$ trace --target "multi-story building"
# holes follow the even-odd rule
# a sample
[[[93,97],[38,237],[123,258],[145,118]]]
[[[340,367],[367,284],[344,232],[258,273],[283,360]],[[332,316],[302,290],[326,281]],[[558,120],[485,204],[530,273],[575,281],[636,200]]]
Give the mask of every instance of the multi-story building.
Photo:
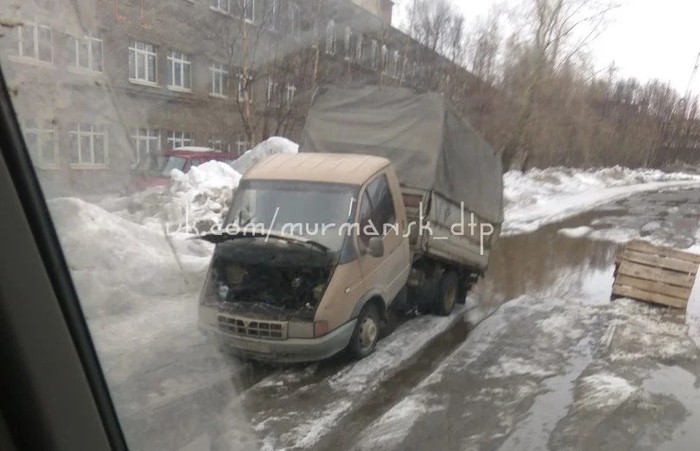
[[[456,71],[467,73],[427,50],[391,26],[392,1],[382,0],[63,0],[0,0],[0,5],[11,17],[4,17],[5,33],[0,39],[3,72],[12,93],[39,176],[50,195],[123,191],[131,168],[148,152],[188,145],[211,147],[237,155],[271,134],[297,139],[315,89],[324,83],[361,82],[436,87]]]

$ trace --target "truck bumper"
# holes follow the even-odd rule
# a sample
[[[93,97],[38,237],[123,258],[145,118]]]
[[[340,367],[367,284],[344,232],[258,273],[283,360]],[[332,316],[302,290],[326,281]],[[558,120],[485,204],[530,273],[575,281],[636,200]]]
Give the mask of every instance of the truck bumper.
[[[355,319],[319,338],[307,339],[290,338],[285,340],[272,340],[256,339],[234,335],[222,331],[217,328],[206,325],[200,323],[200,329],[206,336],[215,341],[224,349],[235,355],[253,360],[284,363],[296,363],[322,360],[330,357],[346,348],[350,341],[357,320]]]

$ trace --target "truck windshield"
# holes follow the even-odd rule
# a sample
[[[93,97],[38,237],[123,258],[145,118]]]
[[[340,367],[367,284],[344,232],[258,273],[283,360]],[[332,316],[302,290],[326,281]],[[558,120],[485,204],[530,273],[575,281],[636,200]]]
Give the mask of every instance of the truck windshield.
[[[340,250],[348,228],[341,228],[353,218],[359,187],[350,185],[312,182],[270,181],[243,181],[237,191],[225,225],[263,229],[318,242],[333,251]]]

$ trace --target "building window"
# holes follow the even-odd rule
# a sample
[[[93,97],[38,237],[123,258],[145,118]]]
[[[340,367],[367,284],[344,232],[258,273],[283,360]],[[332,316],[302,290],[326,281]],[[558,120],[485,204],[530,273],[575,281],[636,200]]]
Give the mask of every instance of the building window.
[[[267,82],[266,93],[266,101],[268,106],[279,106],[280,102],[280,98],[279,85],[272,76],[268,76]]]
[[[399,52],[400,51],[396,50],[393,52],[392,67],[392,74],[394,78],[398,79],[400,74],[400,57]]]
[[[361,33],[357,35],[356,46],[356,60],[360,63],[363,59],[363,47],[364,43],[363,40],[363,36]]]
[[[28,121],[23,128],[25,141],[31,155],[34,165],[40,168],[54,168],[58,167],[58,148],[57,144],[55,126],[48,124],[42,124],[40,125],[33,121]]]
[[[297,87],[291,83],[287,83],[286,88],[286,103],[288,107],[291,107],[294,101],[297,89]]]
[[[383,45],[381,49],[381,66],[382,74],[387,74],[388,71],[390,58],[389,57],[389,53],[388,49],[386,45]]]
[[[228,71],[223,64],[216,63],[212,63],[210,67],[211,79],[210,91],[210,95],[221,97],[227,97],[228,93]]]
[[[246,92],[248,92],[248,101],[252,102],[252,95],[250,91],[252,85],[253,77],[249,75],[246,80],[242,72],[237,73],[237,97],[239,102],[243,102],[246,100],[245,97]]]
[[[237,152],[239,156],[245,153],[249,148],[249,142],[245,140],[245,136],[241,136],[237,142],[236,143]]]
[[[210,8],[213,10],[227,14],[230,12],[230,0],[210,0]]]
[[[176,131],[170,131],[167,136],[167,147],[171,149],[175,149],[181,147],[192,146],[194,145],[194,141],[190,132]]]
[[[281,29],[280,0],[271,0],[270,8],[270,27],[271,31],[280,31]]]
[[[156,83],[156,48],[154,45],[136,41],[132,41],[129,48],[129,77],[131,82],[140,82],[154,84]]]
[[[326,38],[325,53],[331,55],[335,55],[336,51],[336,45],[335,22],[332,18],[328,23],[326,29]]]
[[[168,88],[191,91],[191,61],[190,56],[182,52],[170,50],[168,54]]]
[[[292,1],[289,5],[290,34],[295,38],[298,39],[301,37],[301,11],[299,5]]]
[[[132,165],[135,166],[148,154],[158,152],[161,148],[161,135],[159,129],[140,128],[136,128],[132,130],[133,149],[131,161]]]
[[[74,53],[74,66],[80,68],[95,72],[102,72],[103,58],[103,40],[97,37],[89,35],[85,35],[86,36],[72,38],[73,42],[72,49]]]
[[[103,167],[107,165],[108,149],[107,138],[107,134],[104,126],[84,123],[76,123],[72,125],[69,133],[71,154],[71,164],[81,166],[96,166]]]
[[[244,19],[248,22],[253,22],[255,17],[255,0],[242,0],[243,2],[243,15]]]
[[[229,152],[230,151],[230,147],[229,145],[225,143],[225,141],[221,139],[211,138],[208,142],[208,147],[214,150],[225,152]]]
[[[345,28],[344,37],[344,48],[345,60],[349,60],[353,53],[351,48],[352,40],[352,31],[349,26]]]
[[[41,61],[50,63],[53,61],[52,56],[52,31],[50,27],[51,26],[28,22],[17,28],[18,32],[19,43],[18,52],[19,56],[34,59]]]
[[[377,68],[377,61],[378,43],[376,40],[372,40],[371,43],[370,51],[369,55],[370,61],[370,66],[373,70]]]

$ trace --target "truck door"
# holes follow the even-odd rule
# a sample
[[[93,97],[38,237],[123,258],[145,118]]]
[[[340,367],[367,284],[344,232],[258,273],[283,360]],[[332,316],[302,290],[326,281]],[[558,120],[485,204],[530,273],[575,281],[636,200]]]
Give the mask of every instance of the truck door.
[[[356,243],[359,257],[359,263],[363,278],[363,285],[366,291],[379,291],[387,302],[391,302],[405,284],[409,269],[409,263],[406,258],[405,247],[407,243],[396,217],[396,210],[386,174],[382,173],[373,179],[366,187],[360,195],[359,214],[359,222],[360,228]],[[384,248],[384,255],[380,257],[372,257],[368,252],[369,240],[374,236],[381,237]]]

